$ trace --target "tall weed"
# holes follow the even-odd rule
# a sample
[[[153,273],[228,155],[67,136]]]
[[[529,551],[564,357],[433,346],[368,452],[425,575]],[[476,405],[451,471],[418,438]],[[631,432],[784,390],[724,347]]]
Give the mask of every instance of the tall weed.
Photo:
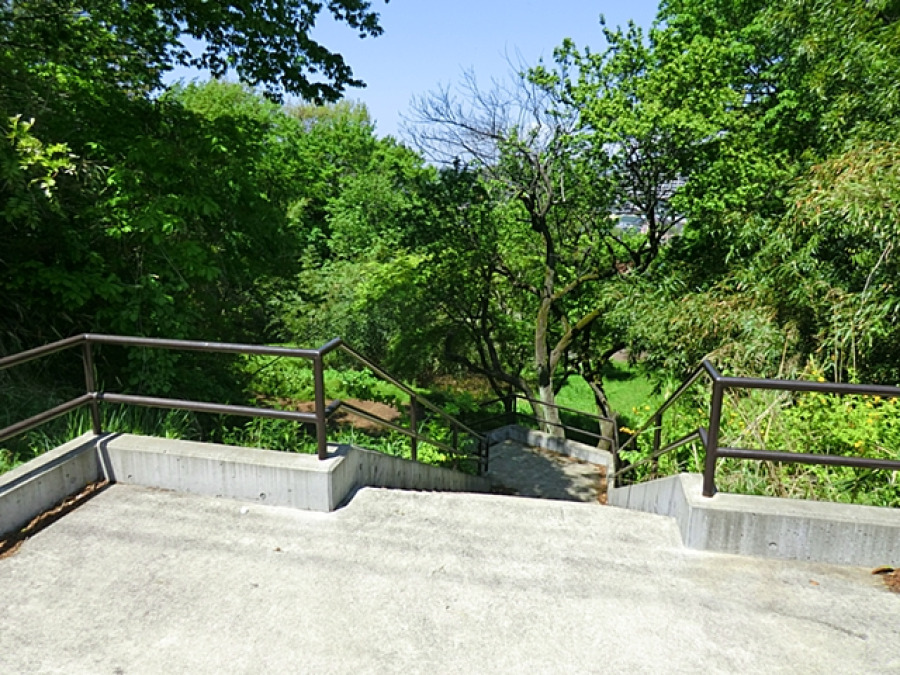
[[[729,390],[724,400],[721,421],[720,446],[781,451],[785,453],[809,453],[900,460],[900,399],[875,396]],[[719,490],[727,492],[886,506],[900,506],[900,481],[896,472],[853,468],[729,459],[717,462],[716,484]],[[707,427],[709,423],[709,388],[699,385],[664,416],[662,444],[669,443],[700,426]],[[703,472],[704,452],[698,441],[661,457],[657,468],[647,465],[634,470],[638,476],[669,475],[682,471]],[[638,450],[621,453],[627,460],[636,463],[650,453],[652,427],[638,439]],[[633,429],[623,427],[623,433],[634,433]]]

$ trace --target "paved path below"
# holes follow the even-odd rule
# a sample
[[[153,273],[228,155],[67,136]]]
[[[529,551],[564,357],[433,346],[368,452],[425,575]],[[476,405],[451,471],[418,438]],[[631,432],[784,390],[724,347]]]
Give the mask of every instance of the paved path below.
[[[675,521],[652,515],[581,503],[486,495],[405,492],[365,488],[335,513],[311,513],[115,484],[32,538],[14,555],[0,561],[0,673],[134,674],[151,673],[466,673],[821,673],[846,675],[900,672],[900,598],[864,569],[741,558],[683,549]]]
[[[491,479],[495,492],[520,496],[572,501],[605,503],[606,495],[605,472],[604,467],[539,448],[525,446],[512,441],[505,441],[491,447],[488,475]]]

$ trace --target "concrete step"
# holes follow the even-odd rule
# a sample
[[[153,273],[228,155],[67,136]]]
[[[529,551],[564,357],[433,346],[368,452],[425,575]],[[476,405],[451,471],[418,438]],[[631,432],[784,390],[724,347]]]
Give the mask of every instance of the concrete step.
[[[341,509],[327,514],[123,485],[114,485],[24,544],[16,555],[0,561],[0,657],[4,672],[188,672],[467,673],[568,672],[875,673],[900,672],[898,599],[865,569],[745,558],[684,549],[674,519],[582,503],[459,493],[429,493],[363,488]]]

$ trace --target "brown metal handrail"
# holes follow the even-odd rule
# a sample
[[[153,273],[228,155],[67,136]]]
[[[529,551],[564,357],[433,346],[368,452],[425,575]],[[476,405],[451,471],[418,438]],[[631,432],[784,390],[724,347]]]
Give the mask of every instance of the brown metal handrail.
[[[612,476],[613,486],[620,476],[650,462],[655,462],[662,456],[687,443],[699,440],[705,451],[703,482],[703,495],[709,497],[716,493],[715,474],[717,459],[726,457],[748,460],[839,466],[900,471],[900,461],[807,453],[794,453],[719,446],[719,439],[723,398],[727,389],[755,389],[798,392],[814,392],[841,395],[876,395],[888,398],[900,398],[900,388],[881,385],[853,384],[722,376],[708,360],[704,360],[698,368],[618,450],[616,457],[646,431],[653,429],[654,434],[652,454],[640,461],[617,470]],[[705,373],[713,383],[708,429],[700,428],[661,448],[661,433],[664,413]]]
[[[486,472],[488,447],[484,437],[446,413],[348,346],[338,337],[317,349],[301,349],[285,347],[138,337],[85,333],[0,359],[0,371],[77,346],[82,347],[86,393],[44,412],[0,430],[0,442],[35,428],[44,423],[84,406],[90,406],[93,432],[98,435],[103,432],[99,406],[100,401],[123,404],[211,413],[271,418],[314,424],[316,429],[317,453],[320,459],[327,458],[327,420],[342,407],[356,414],[398,430],[411,438],[411,458],[417,460],[417,442],[421,440],[452,453],[461,455],[458,432],[469,434],[476,442],[479,471]],[[302,358],[312,361],[314,385],[314,411],[308,413],[267,408],[114,393],[97,391],[91,346],[95,344],[156,348],[176,350]],[[338,400],[325,405],[323,358],[339,347],[362,364],[410,396],[410,418],[412,429],[407,430]],[[419,433],[415,411],[417,403],[441,416],[451,427],[453,439],[452,447]]]

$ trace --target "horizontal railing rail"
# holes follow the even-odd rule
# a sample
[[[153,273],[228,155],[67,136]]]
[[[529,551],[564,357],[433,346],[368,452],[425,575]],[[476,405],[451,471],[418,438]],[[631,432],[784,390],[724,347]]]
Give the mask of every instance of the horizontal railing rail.
[[[882,385],[856,384],[722,376],[709,361],[705,360],[684,382],[616,452],[617,469],[612,476],[614,486],[621,476],[649,463],[655,463],[664,455],[688,443],[699,441],[705,452],[703,479],[703,495],[709,497],[716,493],[715,474],[718,459],[722,458],[872,469],[900,471],[900,461],[886,459],[728,447],[719,446],[723,398],[726,390],[769,390],[791,392],[810,392],[837,395],[868,395],[889,398],[900,398],[900,388]],[[712,385],[708,428],[700,427],[661,448],[661,439],[664,413],[704,374],[710,379]],[[650,454],[636,462],[621,466],[621,452],[636,444],[638,438],[651,429],[655,433]]]
[[[95,400],[95,396],[91,394],[84,394],[82,395],[14,424],[8,426],[0,430],[0,442],[4,441],[31,430],[40,426],[45,423],[81,408]]]
[[[316,349],[303,349],[287,347],[84,333],[16,354],[0,358],[0,371],[76,347],[81,345],[84,368],[85,394],[0,430],[0,441],[7,440],[84,406],[91,407],[92,428],[95,434],[103,433],[99,406],[101,402],[219,414],[278,419],[314,425],[316,430],[317,452],[319,459],[327,458],[327,421],[341,408],[406,435],[411,439],[411,458],[417,461],[417,442],[422,441],[455,455],[474,454],[480,474],[487,470],[488,448],[485,437],[445,412],[337,338]],[[248,406],[98,391],[95,380],[92,345],[102,345],[294,358],[310,360],[313,366],[314,396],[314,410],[308,413],[274,408]],[[410,429],[406,429],[340,400],[325,403],[324,371],[323,360],[325,356],[339,348],[410,397]],[[418,431],[417,405],[436,413],[451,429],[452,444],[440,442]],[[475,453],[469,453],[463,450],[459,440],[459,433],[467,434],[474,441]]]

